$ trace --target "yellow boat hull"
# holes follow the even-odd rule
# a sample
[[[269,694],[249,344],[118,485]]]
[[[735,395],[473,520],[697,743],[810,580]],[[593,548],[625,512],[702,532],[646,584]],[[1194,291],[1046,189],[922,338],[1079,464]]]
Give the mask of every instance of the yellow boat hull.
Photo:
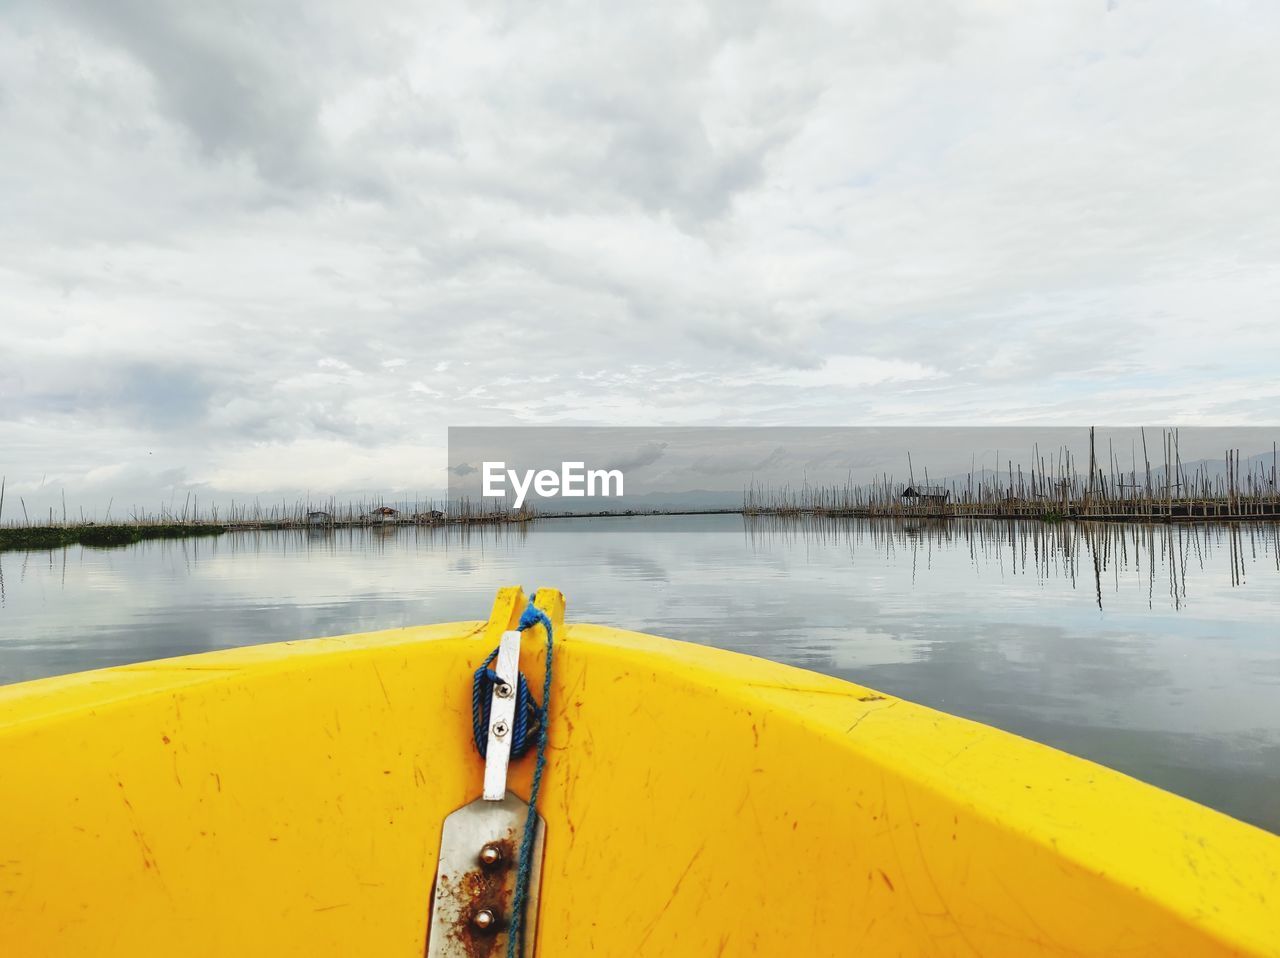
[[[558,625],[549,758],[539,808],[547,823],[536,955],[1280,955],[1280,838],[1107,769],[1005,733],[820,675],[736,654],[592,625],[563,624],[563,598],[545,589],[536,600]],[[483,766],[471,742],[470,674],[525,607],[520,590],[502,590],[490,619],[227,651],[0,687],[0,953],[16,956],[213,955],[423,955],[443,818],[479,795]],[[522,668],[537,689],[542,673],[541,644],[525,641]],[[527,796],[532,760],[513,764],[511,787]]]

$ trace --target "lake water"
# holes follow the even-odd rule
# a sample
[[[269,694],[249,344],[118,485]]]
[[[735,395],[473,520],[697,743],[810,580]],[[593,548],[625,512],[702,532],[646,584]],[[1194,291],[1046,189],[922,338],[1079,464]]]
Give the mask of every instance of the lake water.
[[[571,617],[747,652],[848,679],[1032,738],[1106,764],[1280,834],[1280,524],[1165,526],[955,522],[906,524],[881,521],[749,520],[738,515],[551,520],[517,527],[241,533],[203,540],[146,542],[122,549],[0,554],[0,683],[245,644],[484,617],[499,585],[554,586],[566,592]]]

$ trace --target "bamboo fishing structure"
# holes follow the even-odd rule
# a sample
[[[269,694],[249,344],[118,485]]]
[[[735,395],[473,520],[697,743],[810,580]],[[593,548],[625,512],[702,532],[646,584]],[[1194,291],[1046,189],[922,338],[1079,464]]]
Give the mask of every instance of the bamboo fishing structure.
[[[1004,471],[982,470],[939,484],[904,482],[886,474],[870,482],[778,488],[753,485],[744,492],[743,512],[748,515],[817,515],[857,517],[1015,519],[1159,522],[1185,520],[1237,521],[1280,518],[1277,447],[1274,443],[1269,463],[1260,455],[1241,461],[1239,449],[1224,449],[1221,470],[1211,469],[1203,460],[1192,468],[1182,462],[1177,430],[1165,430],[1161,438],[1162,459],[1154,464],[1148,454],[1145,429],[1141,465],[1135,455],[1125,471],[1112,448],[1105,462],[1098,461],[1094,429],[1089,429],[1089,461],[1082,471],[1071,451],[1063,447],[1046,457],[1035,447],[1029,467],[1009,459]]]
[[[1006,458],[1002,469],[972,469],[965,475],[932,482],[925,468],[922,483],[915,482],[911,455],[907,454],[908,480],[903,482],[886,473],[868,482],[771,487],[753,483],[744,491],[740,508],[674,510],[681,514],[736,512],[749,516],[809,516],[946,520],[955,519],[1117,522],[1248,521],[1280,519],[1280,455],[1273,441],[1270,458],[1258,453],[1242,460],[1239,449],[1224,449],[1220,468],[1203,459],[1189,465],[1182,460],[1178,429],[1161,431],[1158,460],[1152,460],[1146,430],[1141,430],[1141,461],[1134,445],[1127,470],[1110,442],[1103,458],[1096,447],[1095,429],[1089,428],[1088,460],[1082,469],[1071,450],[1063,446],[1046,454],[1034,445],[1028,465]],[[109,502],[104,517],[69,519],[64,494],[60,518],[52,509],[33,520],[21,495],[22,520],[4,521],[6,481],[0,476],[0,549],[51,548],[78,543],[95,546],[122,545],[148,538],[173,538],[247,531],[526,523],[540,516],[529,506],[513,511],[505,500],[419,499],[388,504],[380,498],[339,503],[335,497],[316,501],[309,497],[265,503],[259,500],[201,507],[199,497],[188,492],[180,508],[172,501],[151,512],[135,506],[113,520],[114,501]],[[618,509],[594,514],[621,516],[666,514],[661,510]],[[571,517],[572,513],[551,513],[543,518]]]

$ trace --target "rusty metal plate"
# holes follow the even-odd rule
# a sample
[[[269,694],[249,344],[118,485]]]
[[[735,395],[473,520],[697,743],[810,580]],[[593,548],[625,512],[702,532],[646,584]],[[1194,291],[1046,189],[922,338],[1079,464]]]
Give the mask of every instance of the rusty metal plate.
[[[444,820],[425,958],[499,958],[505,956],[514,895],[517,861],[528,809],[527,802],[509,791],[501,801],[477,800],[453,812]],[[535,940],[544,842],[545,822],[539,815],[534,842],[530,878],[524,914],[524,958],[532,958]]]

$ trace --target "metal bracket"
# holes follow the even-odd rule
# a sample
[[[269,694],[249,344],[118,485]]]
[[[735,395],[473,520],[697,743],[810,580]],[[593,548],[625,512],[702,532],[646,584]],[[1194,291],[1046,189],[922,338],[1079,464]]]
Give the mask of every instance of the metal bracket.
[[[517,631],[506,631],[501,637],[495,669],[501,682],[495,684],[491,703],[483,791],[485,801],[502,801],[506,794],[506,781],[514,732],[521,633]]]
[[[499,802],[478,799],[450,814],[444,821],[425,958],[495,958],[505,956],[515,888],[518,856],[528,812],[528,803],[508,791]],[[531,958],[535,941],[544,843],[545,821],[538,815],[532,850],[530,876],[524,910],[524,958]]]

